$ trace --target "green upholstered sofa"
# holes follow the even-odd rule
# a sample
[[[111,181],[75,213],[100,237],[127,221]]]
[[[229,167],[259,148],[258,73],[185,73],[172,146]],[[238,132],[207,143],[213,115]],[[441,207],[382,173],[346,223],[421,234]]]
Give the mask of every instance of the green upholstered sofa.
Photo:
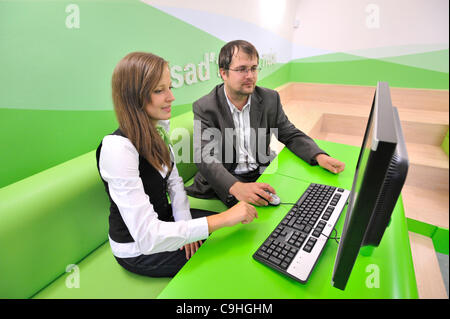
[[[97,170],[94,150],[88,153],[56,166],[0,189],[0,298],[155,298],[172,278],[150,278],[130,273],[118,265],[111,252],[108,241],[108,226],[109,202]],[[186,128],[179,134],[170,134],[175,146],[189,131],[190,145],[186,148],[180,148],[175,156],[183,156],[187,150],[192,160],[193,114],[189,112],[171,119],[171,133],[176,133],[175,128]],[[220,212],[227,208],[218,199],[204,200],[189,198],[192,207]],[[187,185],[191,183],[197,168],[193,161],[177,164],[180,174]]]

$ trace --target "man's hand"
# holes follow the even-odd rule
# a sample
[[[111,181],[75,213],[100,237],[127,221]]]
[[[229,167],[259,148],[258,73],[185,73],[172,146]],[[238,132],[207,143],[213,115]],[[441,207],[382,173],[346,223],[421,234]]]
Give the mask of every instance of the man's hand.
[[[345,163],[342,162],[336,159],[324,154],[320,154],[316,156],[316,160],[320,166],[335,174],[337,174],[341,172],[345,169]]]
[[[237,182],[231,186],[228,192],[235,197],[238,201],[242,201],[259,206],[267,206],[269,201],[271,200],[271,196],[265,192],[266,189],[275,195],[276,191],[268,184],[264,183],[256,183],[258,182],[250,183]]]

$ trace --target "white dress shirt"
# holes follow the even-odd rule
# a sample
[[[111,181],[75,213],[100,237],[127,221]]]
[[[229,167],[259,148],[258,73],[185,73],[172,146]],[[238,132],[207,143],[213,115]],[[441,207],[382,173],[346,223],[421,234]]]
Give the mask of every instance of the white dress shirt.
[[[109,135],[104,137],[99,160],[100,175],[107,182],[111,198],[117,206],[122,218],[135,242],[128,243],[118,243],[109,238],[110,245],[114,255],[120,258],[127,258],[167,251],[174,251],[189,243],[208,238],[208,225],[206,217],[195,219],[191,217],[189,204],[182,179],[179,175],[175,164],[168,180],[168,190],[175,222],[165,222],[160,220],[144,190],[143,184],[139,172],[139,155],[136,149],[129,139],[118,135]],[[163,178],[167,175],[167,166],[160,173]],[[171,154],[173,157],[173,151],[170,147]]]
[[[250,135],[251,130],[250,123],[250,116],[251,96],[249,96],[248,100],[244,107],[240,110],[230,101],[228,97],[225,89],[224,88],[226,98],[231,112],[236,130],[237,137],[238,137],[240,142],[238,152],[238,164],[233,172],[236,174],[243,174],[254,170],[258,168],[258,166],[255,159],[252,155],[250,151]]]

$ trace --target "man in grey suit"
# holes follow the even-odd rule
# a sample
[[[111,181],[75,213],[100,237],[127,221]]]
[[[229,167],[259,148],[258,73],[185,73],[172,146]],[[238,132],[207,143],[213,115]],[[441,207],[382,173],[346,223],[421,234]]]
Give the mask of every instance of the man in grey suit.
[[[219,197],[229,208],[238,201],[244,201],[258,206],[267,205],[271,197],[266,191],[276,194],[275,189],[268,184],[255,182],[276,154],[269,147],[272,132],[276,134],[279,141],[285,144],[287,148],[311,165],[318,165],[336,174],[344,170],[345,164],[327,155],[325,151],[321,150],[313,140],[297,128],[289,121],[282,108],[278,92],[269,89],[256,86],[259,58],[257,50],[250,42],[238,40],[227,43],[221,50],[219,56],[219,70],[224,84],[217,85],[210,93],[193,103],[194,121],[194,158],[199,170],[192,185],[185,189],[190,196],[204,198]]]

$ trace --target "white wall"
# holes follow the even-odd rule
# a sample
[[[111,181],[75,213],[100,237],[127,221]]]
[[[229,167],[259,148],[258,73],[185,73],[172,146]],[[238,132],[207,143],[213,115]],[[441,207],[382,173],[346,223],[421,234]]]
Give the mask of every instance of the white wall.
[[[244,39],[253,43],[261,55],[273,53],[277,55],[277,62],[285,63],[291,60],[293,28],[293,24],[298,2],[297,0],[227,0],[223,1],[215,0],[192,0],[188,1],[182,0],[142,0],[142,1],[197,27],[226,42],[238,39]]]
[[[449,0],[318,0],[298,0],[296,16],[300,23],[299,28],[294,31],[292,39],[294,46],[309,46],[333,52],[359,53],[364,56],[378,57],[408,54],[443,49],[448,49],[449,25]],[[300,57],[298,52],[294,51],[293,59]]]
[[[226,42],[237,39],[244,39],[253,43],[261,54],[275,54],[277,62],[284,63],[301,58],[318,56],[330,53],[341,52],[371,58],[388,58],[425,52],[448,49],[449,25],[449,0],[213,0],[140,0],[199,28]],[[401,60],[397,62],[440,71],[448,72],[448,62],[441,61]]]
[[[213,0],[144,0],[142,1],[153,6],[166,9],[171,8],[194,10],[217,15],[221,15],[254,24],[290,41],[292,38],[292,26],[297,8],[298,0],[227,0],[223,1]],[[228,29],[233,28],[233,25],[226,25],[221,28]]]

